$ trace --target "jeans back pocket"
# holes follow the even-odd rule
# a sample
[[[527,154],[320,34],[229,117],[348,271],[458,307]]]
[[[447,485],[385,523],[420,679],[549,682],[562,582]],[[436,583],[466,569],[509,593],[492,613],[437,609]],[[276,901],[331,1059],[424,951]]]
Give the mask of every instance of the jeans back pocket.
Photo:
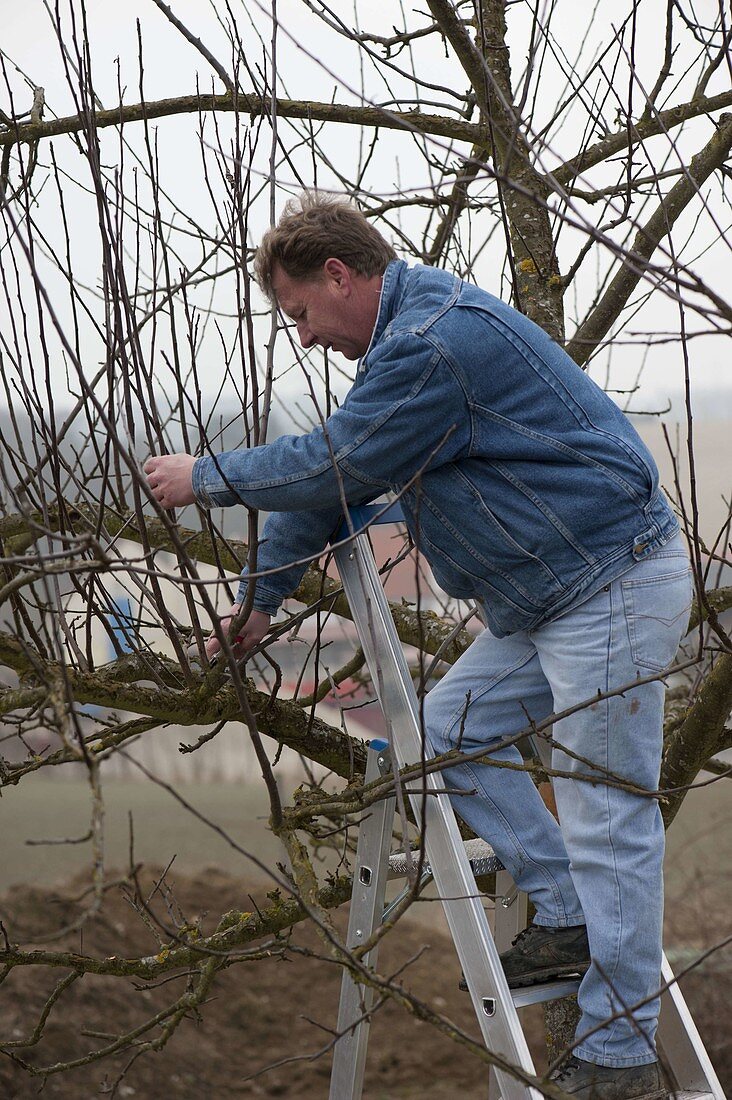
[[[688,566],[683,569],[656,575],[622,580],[621,587],[631,654],[635,664],[650,671],[661,671],[673,662],[688,624],[692,600],[693,588],[691,571]]]

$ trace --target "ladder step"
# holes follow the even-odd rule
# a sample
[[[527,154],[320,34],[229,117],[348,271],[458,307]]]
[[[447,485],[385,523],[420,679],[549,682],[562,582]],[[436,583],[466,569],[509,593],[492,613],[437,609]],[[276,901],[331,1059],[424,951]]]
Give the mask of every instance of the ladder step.
[[[511,990],[512,1000],[517,1009],[523,1008],[529,1005],[559,999],[576,993],[581,983],[581,977],[564,979],[550,982],[539,983],[526,987]]]
[[[494,852],[490,844],[483,840],[477,838],[463,842],[466,855],[469,861],[473,875],[478,876],[494,873],[503,869],[503,865]],[[389,858],[389,879],[406,877],[408,872],[406,852],[393,852]],[[426,858],[422,865],[423,874],[431,876],[432,870]],[[419,856],[419,852],[411,852],[412,866],[416,866]]]
[[[511,989],[510,994],[515,1007],[521,1009],[535,1003],[542,1003],[576,994],[581,983],[581,978],[577,976],[549,982],[538,983],[522,988]],[[460,978],[459,987],[461,991],[467,992],[468,988],[464,977]]]
[[[669,1094],[671,1099],[672,1100],[715,1100],[715,1094],[711,1092],[689,1091],[677,1091]]]

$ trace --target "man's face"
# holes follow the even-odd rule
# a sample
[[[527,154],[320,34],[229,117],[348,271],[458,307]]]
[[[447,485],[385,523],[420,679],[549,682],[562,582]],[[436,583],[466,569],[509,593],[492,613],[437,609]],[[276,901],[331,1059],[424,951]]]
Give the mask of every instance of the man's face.
[[[300,343],[306,349],[316,346],[339,352],[352,361],[364,356],[369,345],[378,310],[378,288],[374,291],[373,282],[357,275],[338,259],[329,259],[325,263],[319,277],[296,279],[286,274],[279,266],[275,267],[272,285],[278,304],[283,312],[296,323]]]

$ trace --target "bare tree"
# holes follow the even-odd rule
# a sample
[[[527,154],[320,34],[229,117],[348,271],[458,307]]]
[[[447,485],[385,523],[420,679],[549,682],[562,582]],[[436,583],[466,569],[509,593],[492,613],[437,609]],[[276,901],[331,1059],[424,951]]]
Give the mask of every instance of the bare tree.
[[[103,843],[105,761],[169,723],[208,727],[194,751],[216,752],[216,736],[227,722],[245,723],[271,799],[271,826],[287,849],[290,872],[267,869],[287,898],[256,914],[225,914],[211,933],[150,913],[129,869],[130,895],[160,942],[147,957],[102,959],[50,945],[24,949],[8,929],[0,960],[4,977],[17,967],[48,967],[59,979],[27,1038],[3,1046],[32,1074],[49,1075],[117,1053],[161,1048],[190,1011],[203,1006],[218,975],[299,920],[313,920],[329,953],[380,992],[454,1037],[449,1022],[410,996],[399,980],[365,970],[359,952],[347,953],[329,914],[350,896],[348,874],[321,883],[302,835],[347,846],[348,828],[389,785],[363,786],[364,744],[317,715],[321,698],[345,702],[340,686],[371,692],[360,652],[349,652],[337,670],[323,650],[330,623],[350,617],[336,580],[312,560],[287,614],[243,668],[217,625],[226,660],[211,668],[198,654],[244,563],[257,573],[257,516],[162,512],[148,494],[140,464],[148,454],[185,449],[197,455],[264,443],[281,424],[303,431],[326,415],[349,380],[327,354],[301,352],[253,286],[248,265],[258,237],[291,192],[313,185],[351,194],[405,256],[481,281],[540,324],[632,412],[636,393],[664,356],[685,392],[685,443],[692,477],[669,486],[691,547],[698,593],[691,628],[670,696],[661,794],[667,824],[704,768],[718,778],[729,772],[713,758],[731,745],[732,645],[719,617],[732,603],[732,589],[721,585],[730,525],[704,540],[695,479],[693,401],[695,347],[731,335],[732,307],[722,275],[729,260],[728,161],[732,144],[729,11],[710,3],[701,17],[685,0],[600,6],[570,21],[564,5],[481,0],[428,0],[426,12],[389,7],[389,18],[358,2],[351,13],[317,0],[292,1],[281,19],[276,3],[216,1],[204,27],[185,26],[163,0],[153,0],[175,44],[182,36],[202,70],[184,95],[147,99],[149,57],[141,31],[137,58],[122,59],[115,101],[101,102],[94,47],[83,2],[47,7],[75,110],[60,117],[32,73],[22,76],[3,54],[0,184],[2,206],[0,363],[5,403],[2,455],[1,700],[5,726],[1,784],[24,785],[32,772],[77,763],[85,768],[90,788],[91,893],[73,932],[100,911],[109,882]],[[89,1056],[51,1065],[30,1056],[69,987],[89,973],[153,981],[179,974],[183,992],[132,1030],[102,1040]],[[392,605],[399,636],[416,651],[421,687],[470,645],[469,610],[440,593],[417,559],[418,603]],[[280,796],[266,740],[289,747],[342,781],[330,794],[318,782],[294,803]],[[282,666],[299,647],[285,644],[311,623],[318,625],[306,659],[313,692],[282,695]],[[565,1003],[550,1008],[554,1056],[570,1041],[573,1010]],[[327,92],[319,102],[304,94],[314,71]],[[490,1057],[461,1035],[476,1057]]]

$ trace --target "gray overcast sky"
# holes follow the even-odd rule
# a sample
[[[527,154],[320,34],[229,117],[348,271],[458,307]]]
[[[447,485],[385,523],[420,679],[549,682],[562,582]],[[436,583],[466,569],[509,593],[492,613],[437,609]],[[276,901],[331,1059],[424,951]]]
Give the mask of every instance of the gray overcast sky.
[[[131,0],[123,5],[101,0],[89,0],[86,6],[96,91],[106,107],[118,102],[118,79],[127,103],[139,100],[137,19],[142,29],[145,97],[149,100],[193,92],[198,78],[203,89],[212,86],[212,71],[149,0]],[[280,0],[277,6],[279,21],[280,94],[293,97],[356,102],[362,78],[368,98],[384,101],[388,92],[370,70],[359,71],[356,56],[346,43],[334,51],[333,38],[300,0]],[[44,85],[49,114],[76,113],[51,23],[41,0],[29,0],[22,5],[2,0],[2,50],[34,83]],[[181,209],[213,233],[216,227],[191,116],[156,122],[163,184]],[[682,359],[677,344],[660,345],[647,353],[620,343],[609,357],[600,357],[592,374],[616,389],[631,388],[643,363],[643,385],[636,407],[658,406],[667,392],[678,392],[682,384]],[[410,138],[387,134],[379,143],[366,180],[383,192],[420,187],[429,182]],[[570,59],[581,47],[590,58],[610,26],[622,18],[618,4],[599,0],[595,29],[589,26],[589,9],[573,0],[559,0],[552,25]],[[694,382],[701,395],[723,392],[723,404],[732,391],[727,338],[701,337],[691,342]],[[99,258],[90,196],[72,189],[68,200],[73,219],[75,276],[82,283],[97,285]],[[653,80],[661,56],[666,0],[646,0],[639,8],[637,78],[642,85]],[[230,48],[213,9],[225,13],[225,4],[180,0],[172,5],[176,14],[226,65]],[[268,47],[271,36],[270,5],[253,0],[235,6],[240,34],[250,47],[246,58],[253,67],[262,64],[263,48],[254,32],[257,27]],[[676,305],[657,294],[630,324],[630,330],[677,330],[679,321]],[[330,126],[320,136],[336,168],[350,169],[357,156],[358,131]],[[499,237],[486,248],[475,270],[485,288],[507,296],[500,275],[505,250]],[[385,35],[399,19],[399,6],[359,0],[358,11],[361,26]],[[283,374],[277,392],[293,402],[306,392],[286,340],[281,339],[277,361]],[[720,243],[695,268],[724,295],[730,258],[729,243]],[[708,217],[684,227],[690,238],[686,256],[703,251],[718,228],[727,229],[728,208],[719,204],[717,229]],[[430,81],[450,84],[457,70],[436,41],[427,54]],[[514,79],[524,63],[522,33],[529,11],[516,5],[511,9]],[[223,280],[212,301],[205,292],[195,296],[196,304],[225,314],[233,312],[233,282]],[[681,159],[697,149],[712,131],[704,118],[689,127],[678,143]],[[588,304],[596,272],[589,269],[568,305],[568,315]],[[78,175],[79,157],[66,137],[53,143],[60,164]],[[578,234],[564,230],[560,243],[560,264],[565,271],[581,243]],[[554,136],[555,151],[562,157],[577,149],[581,135],[566,128]],[[57,216],[49,187],[40,197],[39,217],[52,235]],[[265,136],[254,158],[255,178],[267,183],[269,142]],[[265,195],[252,214],[251,244],[267,223],[268,205]],[[8,72],[18,108],[29,107],[29,93],[18,73]],[[179,239],[180,254],[191,267],[201,257],[198,242]],[[315,182],[308,150],[298,150],[294,160],[308,183]],[[203,380],[214,394],[221,374],[215,369],[216,341],[210,340],[211,369]],[[277,177],[284,188],[277,200],[280,209],[288,186],[298,186],[288,165],[282,164]],[[113,164],[119,147],[112,130],[104,132],[102,151]],[[556,71],[542,92],[549,100],[560,97],[563,79]],[[348,24],[353,24],[353,5],[335,2],[334,8]],[[130,125],[125,132],[134,148],[141,150],[141,130]],[[336,177],[321,168],[317,183],[332,187]],[[713,91],[727,86],[729,75],[723,67]],[[230,120],[218,115],[220,132],[229,134]],[[67,35],[71,26],[66,4],[60,5]],[[707,0],[698,6],[713,15],[717,4]],[[335,378],[335,388],[343,392],[348,380]],[[207,119],[206,134],[213,141],[213,119]],[[263,320],[257,331],[263,342],[268,328]],[[62,393],[66,381],[60,373],[56,383]],[[41,148],[41,161],[48,164],[47,148]],[[445,143],[436,143],[434,151],[438,157]],[[0,104],[7,105],[7,95],[0,91]],[[680,229],[676,245],[685,238]]]

